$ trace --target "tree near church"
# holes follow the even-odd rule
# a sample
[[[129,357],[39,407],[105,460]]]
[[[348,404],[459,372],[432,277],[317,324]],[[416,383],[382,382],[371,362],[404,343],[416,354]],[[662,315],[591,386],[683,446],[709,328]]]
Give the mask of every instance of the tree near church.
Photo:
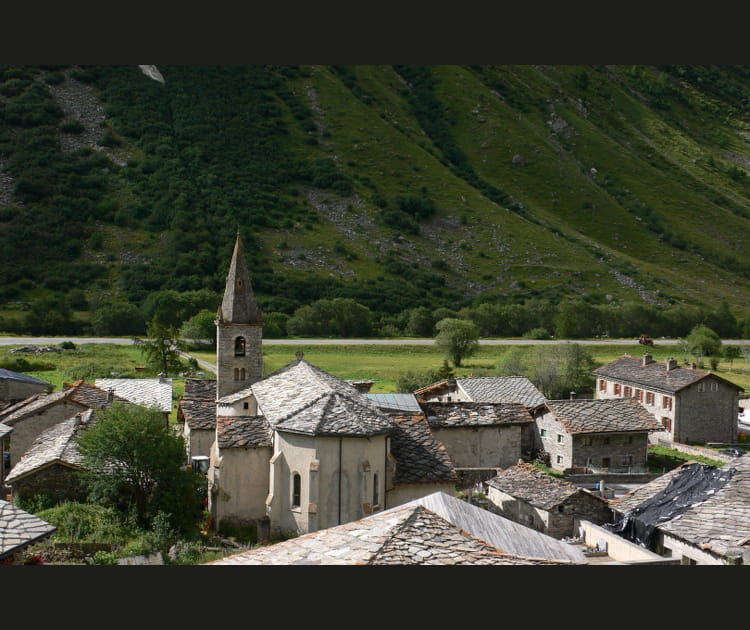
[[[174,434],[158,410],[127,403],[115,403],[109,408],[97,411],[94,423],[79,433],[77,440],[84,467],[81,477],[90,500],[105,506],[115,507],[124,514],[134,513],[138,526],[150,527],[156,519],[167,517],[173,529],[181,533],[191,533],[199,524],[203,509],[202,476],[185,467],[185,446],[183,438]]]
[[[165,325],[155,319],[147,326],[147,339],[138,339],[134,340],[146,358],[148,364],[154,369],[166,375],[178,373],[182,368],[178,347],[178,331],[172,326]]]
[[[463,359],[472,356],[478,348],[479,330],[474,322],[467,320],[455,318],[443,318],[434,325],[437,332],[435,339],[436,346],[444,352],[447,358],[451,359],[456,367],[460,367]]]

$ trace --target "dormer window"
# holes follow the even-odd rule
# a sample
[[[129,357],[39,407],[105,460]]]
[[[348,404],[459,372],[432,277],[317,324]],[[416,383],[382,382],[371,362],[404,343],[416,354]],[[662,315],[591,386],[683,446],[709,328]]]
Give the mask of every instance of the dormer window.
[[[244,337],[239,337],[235,338],[234,353],[235,356],[245,356],[245,341]]]

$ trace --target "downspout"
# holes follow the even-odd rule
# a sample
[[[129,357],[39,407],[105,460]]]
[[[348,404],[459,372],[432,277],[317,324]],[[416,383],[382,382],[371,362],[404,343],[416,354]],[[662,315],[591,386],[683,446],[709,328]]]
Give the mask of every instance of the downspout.
[[[343,438],[339,438],[339,468],[338,491],[338,524],[341,525],[341,510],[342,488],[342,454]]]

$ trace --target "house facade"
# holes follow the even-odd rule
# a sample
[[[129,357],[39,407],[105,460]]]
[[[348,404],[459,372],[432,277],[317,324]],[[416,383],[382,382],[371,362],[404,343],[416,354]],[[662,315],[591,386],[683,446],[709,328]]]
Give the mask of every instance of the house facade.
[[[640,358],[625,355],[592,371],[596,378],[596,399],[632,398],[639,403],[660,422],[664,429],[663,433],[653,435],[655,439],[684,443],[693,442],[735,442],[738,435],[738,398],[742,388],[709,371],[699,370],[694,367],[680,367],[675,359],[669,357],[663,362],[656,362],[649,353]]]
[[[440,402],[436,403],[420,403],[435,438],[444,444],[456,468],[503,468],[513,465],[531,450],[534,419],[527,408],[519,403]]]
[[[594,472],[646,472],[649,437],[651,433],[661,431],[663,427],[641,405],[631,398],[615,399],[586,399],[549,401],[532,411],[542,451],[548,453],[550,467],[557,471],[586,470]]]

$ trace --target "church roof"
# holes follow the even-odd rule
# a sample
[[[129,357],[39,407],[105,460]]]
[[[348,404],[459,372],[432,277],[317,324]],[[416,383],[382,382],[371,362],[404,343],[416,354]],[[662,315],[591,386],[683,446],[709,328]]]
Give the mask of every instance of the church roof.
[[[223,449],[228,448],[273,446],[272,431],[266,419],[262,416],[229,416],[229,417],[216,417],[216,434],[219,447]]]
[[[391,453],[396,461],[396,469],[394,477],[394,483],[449,482],[455,483],[457,476],[453,463],[444,445],[434,437],[423,414],[419,413],[395,418],[396,424],[396,429],[391,438]]]
[[[394,428],[391,420],[382,412],[362,393],[349,383],[300,358],[252,385],[252,390],[260,410],[275,430],[321,436],[360,436],[365,437],[390,433]]]
[[[226,281],[223,299],[217,314],[217,320],[222,323],[241,324],[261,324],[261,314],[255,301],[242,243],[238,232]]]
[[[553,565],[587,563],[582,553],[565,544],[494,514],[443,493],[436,494],[341,525],[302,535],[286,541],[236,554],[208,563],[212,565],[502,565]],[[533,540],[548,539],[547,547],[526,545],[526,549],[544,553],[556,548],[557,552],[551,555],[531,556],[520,555],[496,546],[481,535],[488,529],[479,525],[482,521],[494,521],[498,530],[507,527],[529,535]]]

